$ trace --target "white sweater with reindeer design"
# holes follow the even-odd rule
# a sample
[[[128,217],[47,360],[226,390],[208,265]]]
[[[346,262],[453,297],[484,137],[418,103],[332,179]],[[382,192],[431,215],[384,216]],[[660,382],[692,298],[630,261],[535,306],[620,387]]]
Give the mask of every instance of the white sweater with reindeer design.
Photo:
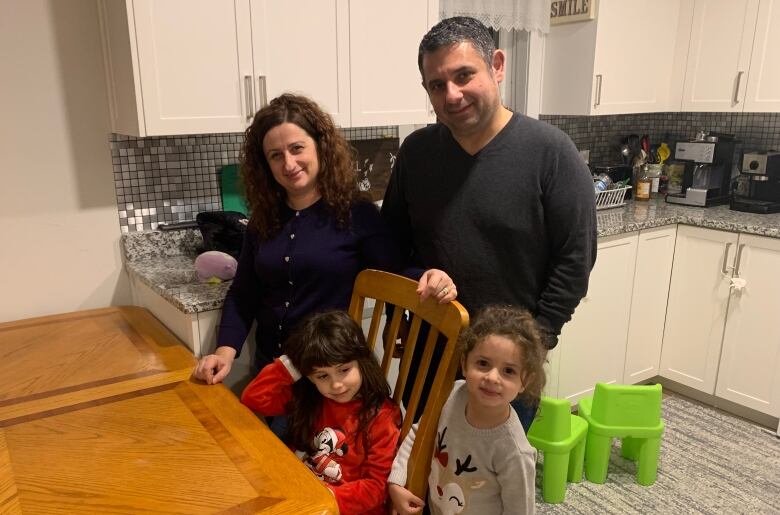
[[[464,380],[455,382],[453,390],[444,406],[439,420],[436,445],[429,480],[428,504],[433,515],[468,514],[491,514],[518,515],[533,514],[535,510],[535,473],[536,451],[529,443],[515,411],[510,408],[510,417],[502,424],[492,429],[479,429],[469,425],[465,415],[468,392]],[[415,434],[413,427],[402,444],[394,461],[388,482],[405,486],[407,465]]]

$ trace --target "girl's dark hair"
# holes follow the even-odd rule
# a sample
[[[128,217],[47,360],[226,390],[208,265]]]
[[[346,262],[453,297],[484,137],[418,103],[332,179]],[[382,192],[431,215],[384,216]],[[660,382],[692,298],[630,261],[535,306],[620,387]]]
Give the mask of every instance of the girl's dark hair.
[[[537,324],[533,317],[527,310],[510,306],[487,306],[477,314],[469,327],[461,333],[460,340],[461,350],[464,362],[477,344],[489,336],[493,335],[507,338],[517,344],[521,350],[522,366],[521,375],[523,379],[524,391],[518,396],[526,402],[535,403],[540,399],[542,390],[546,381],[546,376],[543,366],[546,355],[546,349],[543,345]]]
[[[314,425],[321,409],[323,398],[313,383],[306,378],[317,367],[335,366],[356,360],[362,379],[359,395],[363,402],[359,413],[357,434],[361,434],[366,438],[370,422],[390,396],[390,388],[373,352],[369,349],[361,328],[348,314],[342,311],[329,311],[312,315],[304,320],[285,343],[286,353],[293,365],[305,377],[293,384],[293,396],[288,406],[289,420],[289,442],[297,449],[313,453],[312,441],[315,429]],[[363,446],[368,447],[369,443],[366,439]]]
[[[241,153],[241,176],[250,213],[249,227],[255,230],[261,241],[268,241],[281,230],[280,209],[287,199],[287,192],[274,179],[263,149],[263,140],[270,130],[284,123],[292,123],[300,127],[315,141],[319,165],[317,187],[325,203],[334,215],[339,226],[344,228],[349,225],[351,207],[360,194],[354,166],[355,153],[329,116],[314,102],[306,97],[290,94],[284,94],[272,100],[255,114],[252,124],[245,130],[245,138]]]

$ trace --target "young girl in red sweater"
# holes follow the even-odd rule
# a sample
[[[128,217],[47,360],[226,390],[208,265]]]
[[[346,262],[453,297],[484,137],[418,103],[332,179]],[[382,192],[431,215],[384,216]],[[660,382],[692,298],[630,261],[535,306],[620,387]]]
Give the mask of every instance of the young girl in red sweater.
[[[289,427],[288,444],[334,494],[341,514],[383,514],[387,494],[386,481],[391,469],[397,445],[401,415],[399,407],[390,399],[390,389],[375,357],[367,345],[361,327],[344,312],[332,311],[314,315],[305,320],[285,344],[286,353],[264,368],[243,392],[241,400],[247,407],[264,416],[287,415]]]

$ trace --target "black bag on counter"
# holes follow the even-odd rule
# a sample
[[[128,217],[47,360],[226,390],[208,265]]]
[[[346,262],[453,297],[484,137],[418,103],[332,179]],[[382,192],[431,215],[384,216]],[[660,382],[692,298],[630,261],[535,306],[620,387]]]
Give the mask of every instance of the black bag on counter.
[[[200,253],[208,251],[220,251],[228,254],[238,259],[241,249],[248,219],[243,213],[232,211],[216,211],[212,212],[201,212],[196,217],[196,222],[203,238],[203,246],[198,249]]]

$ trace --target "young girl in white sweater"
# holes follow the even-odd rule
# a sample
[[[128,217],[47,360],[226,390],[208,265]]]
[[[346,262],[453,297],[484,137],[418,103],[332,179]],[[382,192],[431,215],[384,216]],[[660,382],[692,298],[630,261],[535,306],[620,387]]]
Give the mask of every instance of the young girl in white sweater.
[[[494,306],[485,308],[461,335],[462,356],[461,366],[464,379],[456,382],[439,418],[437,440],[428,482],[429,507],[432,514],[533,514],[535,507],[535,473],[536,451],[530,446],[517,415],[509,403],[519,396],[538,403],[545,380],[543,365],[545,353],[534,318],[526,311],[515,307]],[[402,515],[420,513],[425,503],[405,488],[407,464],[415,435],[414,427],[401,445],[388,480],[389,491],[395,513]]]

